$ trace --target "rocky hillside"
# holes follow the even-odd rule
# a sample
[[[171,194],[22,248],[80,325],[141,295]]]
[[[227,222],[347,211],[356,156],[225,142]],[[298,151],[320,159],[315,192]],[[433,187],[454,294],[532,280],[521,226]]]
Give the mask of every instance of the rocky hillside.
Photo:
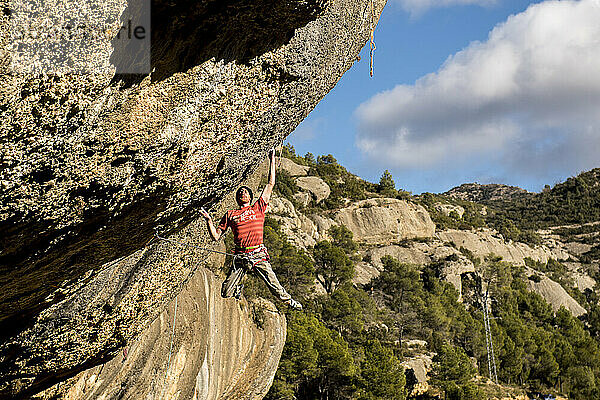
[[[282,239],[290,242],[296,250],[286,252],[278,274],[303,274],[308,285],[303,300],[323,326],[315,325],[311,332],[329,329],[339,334],[353,354],[367,354],[354,360],[354,371],[332,368],[320,363],[321,351],[352,358],[341,349],[317,349],[318,357],[312,367],[320,378],[293,371],[299,356],[293,349],[311,330],[304,327],[310,321],[291,319],[289,329],[290,334],[276,378],[267,399],[283,399],[289,389],[299,398],[323,395],[336,396],[349,391],[360,397],[392,395],[402,389],[407,397],[444,395],[448,398],[532,398],[532,392],[563,393],[574,399],[594,398],[593,389],[577,389],[581,381],[573,371],[585,371],[596,379],[600,378],[600,364],[582,361],[600,355],[598,289],[600,258],[598,235],[599,223],[560,225],[529,231],[534,222],[505,218],[529,240],[514,240],[495,229],[500,203],[520,207],[524,199],[542,196],[500,185],[482,188],[464,185],[452,194],[415,196],[387,187],[383,181],[378,185],[363,181],[349,173],[331,156],[297,156],[289,145],[285,152],[290,159],[282,159],[278,195],[270,204],[273,234],[269,245],[280,247]],[[499,380],[496,384],[489,377],[482,307],[491,314],[491,331],[495,349]],[[397,387],[374,379],[369,356],[388,365],[377,370],[380,376],[395,376]],[[560,346],[581,346],[581,363],[562,358]],[[310,383],[330,381],[326,389],[318,389]],[[457,192],[472,193],[474,201],[458,196]],[[398,374],[398,364],[404,365],[404,378]],[[564,190],[564,183],[547,192]],[[482,300],[486,290],[493,300]],[[313,263],[314,271],[307,268],[307,263]]]
[[[101,68],[95,73],[69,74],[21,74],[15,71],[15,31],[20,26],[9,21],[12,3],[5,2],[0,22],[0,111],[0,200],[0,397],[28,397],[91,368],[105,364],[136,343],[154,344],[153,338],[140,342],[139,335],[151,335],[153,325],[182,289],[204,266],[207,253],[195,246],[206,247],[206,231],[197,217],[201,205],[218,214],[231,204],[225,196],[250,177],[271,148],[288,135],[352,65],[370,33],[369,4],[373,4],[376,21],[386,0],[304,1],[152,1],[151,74],[123,75],[114,69],[113,37],[103,37],[74,60],[85,68]],[[56,27],[68,25],[76,15],[88,15],[83,2],[57,1],[45,12],[30,14],[29,28],[41,30],[49,21]],[[140,10],[123,0],[97,6],[91,23],[108,24],[107,32],[116,32],[123,19]],[[138,387],[161,387],[154,373],[164,371],[163,352],[158,366],[143,360],[145,378],[121,386],[119,397],[133,397]],[[94,393],[109,393],[117,369],[106,367],[92,386]],[[182,381],[167,379],[166,389],[190,394],[193,367]],[[228,321],[184,314],[179,317],[220,326]],[[235,387],[225,381],[195,385],[210,391]],[[239,380],[245,363],[254,361],[246,356],[227,376]],[[222,305],[232,318],[246,318]],[[200,381],[213,372],[198,370]],[[257,393],[268,386],[269,377],[265,377]],[[207,309],[209,302],[198,301],[199,310]],[[148,349],[135,353],[154,357]],[[156,233],[177,243],[157,239]],[[222,355],[215,352],[213,360],[216,364]],[[281,349],[273,342],[273,355]],[[198,348],[188,354],[205,354]],[[242,331],[230,336],[235,342]],[[175,389],[173,382],[187,385]],[[210,338],[198,346],[208,346]]]
[[[482,202],[494,200],[510,200],[525,196],[530,193],[525,190],[518,187],[499,184],[484,184],[470,183],[468,184],[463,184],[444,193],[445,195],[463,200],[474,202]]]
[[[582,252],[573,251],[573,242],[564,243],[555,235],[545,235],[542,244],[537,246],[506,240],[495,230],[488,228],[461,230],[453,229],[437,230],[428,211],[417,202],[377,196],[366,200],[350,201],[346,206],[336,210],[316,212],[310,208],[306,214],[296,209],[290,200],[283,198],[275,198],[270,207],[274,218],[282,224],[281,228],[291,242],[304,249],[315,245],[319,240],[328,239],[328,230],[333,226],[343,225],[352,232],[354,240],[359,243],[361,258],[368,260],[356,264],[355,282],[365,284],[378,275],[381,268],[381,257],[391,256],[403,262],[414,264],[442,263],[442,275],[461,292],[461,275],[475,271],[475,264],[458,249],[464,249],[474,256],[482,260],[487,256],[494,255],[515,266],[526,266],[527,259],[546,264],[550,260],[569,262],[569,275],[573,280],[573,285],[582,291],[594,288],[595,282],[586,272],[585,266],[576,261]],[[560,285],[553,282],[541,272],[527,269],[527,275],[538,273],[545,277],[542,283],[531,282],[530,288],[541,295],[557,310],[563,306],[577,316],[586,312]],[[331,191],[322,189],[327,185],[319,176],[308,176],[308,169],[286,159],[281,166],[295,179],[300,191],[293,198],[300,199],[310,195],[317,204],[328,197],[315,194]],[[497,194],[504,191],[505,186],[495,184],[493,191]],[[458,206],[438,204],[438,209],[448,210]],[[511,189],[511,193],[526,193],[523,189],[519,192]],[[312,185],[302,184],[311,178]]]

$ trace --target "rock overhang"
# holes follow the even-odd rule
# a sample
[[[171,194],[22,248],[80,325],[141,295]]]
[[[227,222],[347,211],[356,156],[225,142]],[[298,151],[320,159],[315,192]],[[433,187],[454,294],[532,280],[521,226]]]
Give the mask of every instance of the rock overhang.
[[[250,176],[267,151],[290,133],[353,63],[370,33],[369,1],[212,1],[192,2],[153,2],[153,72],[145,76],[93,75],[34,76],[2,75],[0,151],[2,155],[0,226],[3,248],[0,258],[0,324],[3,337],[3,362],[15,366],[9,358],[11,337],[27,331],[28,341],[49,339],[48,320],[39,321],[40,312],[55,304],[72,302],[73,290],[88,275],[97,283],[101,271],[125,270],[110,266],[141,251],[157,232],[196,238],[200,231],[185,228],[195,221],[199,206],[221,210],[225,195]],[[167,261],[160,265],[170,265],[172,278],[157,270],[158,279],[148,286],[161,293],[143,292],[143,300],[133,300],[133,285],[128,286],[127,308],[163,306],[186,275],[185,269]],[[83,341],[75,343],[74,357],[62,364],[68,376],[70,367],[97,361],[115,349],[114,344],[86,346]],[[138,319],[119,318],[120,307],[112,307],[112,314],[92,317],[134,334],[157,314],[152,310]],[[149,266],[157,267],[153,262],[136,260],[124,261],[129,271],[143,282],[150,279]],[[0,22],[2,52],[7,55],[7,15]],[[50,374],[43,366],[24,361],[31,373]],[[373,0],[377,17],[386,1]],[[215,30],[220,31],[209,40],[200,40],[202,36]],[[116,1],[114,10],[121,12],[128,4]]]

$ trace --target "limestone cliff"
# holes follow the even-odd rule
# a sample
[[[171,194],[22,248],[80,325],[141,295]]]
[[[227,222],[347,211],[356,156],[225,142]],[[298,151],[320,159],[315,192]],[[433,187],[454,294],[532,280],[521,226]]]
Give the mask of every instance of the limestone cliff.
[[[11,56],[10,5],[6,0],[0,22],[0,108],[2,115],[0,122],[0,240],[0,397],[26,397],[111,359],[148,327],[203,263],[207,253],[191,245],[206,245],[206,230],[196,218],[202,205],[217,215],[226,208],[225,195],[250,176],[269,149],[283,140],[356,61],[356,56],[368,38],[371,23],[370,0],[217,1],[213,0],[167,2],[160,0],[152,2],[152,74],[126,77],[111,71],[97,74],[31,75],[6,73]],[[94,17],[117,27],[130,1],[103,2]],[[111,65],[111,37],[84,55],[76,61]],[[63,23],[76,14],[80,3],[60,0],[52,4],[55,23]],[[386,0],[373,0],[376,21]],[[156,240],[155,231],[183,245]]]
[[[335,216],[336,222],[344,225],[353,232],[356,240],[371,243],[386,243],[410,238],[423,237],[431,237],[435,231],[435,226],[426,210],[422,206],[402,200],[385,199],[368,199],[352,205],[337,212]]]
[[[142,334],[126,346],[121,354],[107,362],[87,370],[66,382],[58,384],[35,397],[46,398],[58,397],[75,400],[107,398],[137,399],[148,398],[193,399],[259,399],[267,392],[277,368],[285,340],[285,317],[270,303],[259,299],[252,303],[220,298],[220,279],[207,269],[200,269],[181,292]]]
[[[318,241],[328,239],[327,229],[335,225],[344,225],[353,233],[353,237],[360,245],[360,253],[363,260],[355,262],[355,274],[353,280],[355,284],[366,284],[382,270],[381,258],[389,255],[402,262],[418,265],[437,264],[440,268],[440,275],[456,288],[462,299],[462,275],[476,272],[475,264],[458,249],[464,248],[474,256],[483,260],[486,256],[493,254],[516,266],[525,266],[526,257],[544,264],[551,259],[563,262],[569,269],[569,274],[575,286],[581,290],[594,288],[595,281],[581,269],[581,265],[573,261],[583,252],[588,251],[592,247],[575,243],[562,243],[557,235],[542,231],[542,244],[535,246],[506,240],[497,232],[491,229],[463,230],[454,229],[438,230],[426,209],[412,201],[375,197],[350,203],[341,209],[320,213],[311,212],[306,215],[295,208],[291,201],[284,198],[275,199],[271,207],[275,217],[281,224],[282,230],[296,246],[307,249]],[[557,311],[562,305],[576,317],[587,312],[567,292],[562,286],[541,272],[526,268],[526,276],[539,275],[541,282],[527,281],[529,289],[539,294]],[[308,172],[288,159],[282,166],[292,175],[303,177]],[[503,185],[474,186],[489,195],[500,196],[506,189]],[[465,210],[460,210],[455,206],[438,203],[435,208],[456,212],[459,218]],[[513,189],[512,194],[521,195],[519,191]],[[470,188],[474,185],[464,185],[460,188]]]

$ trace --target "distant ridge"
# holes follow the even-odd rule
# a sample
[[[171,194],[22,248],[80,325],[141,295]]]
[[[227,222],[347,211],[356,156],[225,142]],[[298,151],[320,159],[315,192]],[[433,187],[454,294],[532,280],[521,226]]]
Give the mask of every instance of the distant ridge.
[[[519,187],[500,184],[490,184],[466,183],[452,189],[442,194],[455,198],[467,201],[475,202],[479,202],[503,200],[512,200],[533,194]]]

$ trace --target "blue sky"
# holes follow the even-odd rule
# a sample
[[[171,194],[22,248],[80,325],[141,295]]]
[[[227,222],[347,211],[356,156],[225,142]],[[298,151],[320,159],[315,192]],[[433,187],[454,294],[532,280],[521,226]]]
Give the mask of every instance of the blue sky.
[[[600,54],[600,0],[527,1],[511,0],[389,0],[375,33],[375,75],[370,79],[368,45],[361,51],[361,57],[288,139],[299,153],[332,154],[350,171],[375,183],[386,168],[391,171],[398,187],[415,193],[445,191],[462,183],[472,182],[516,185],[531,191],[540,191],[546,183],[552,185],[585,170],[600,166]]]

